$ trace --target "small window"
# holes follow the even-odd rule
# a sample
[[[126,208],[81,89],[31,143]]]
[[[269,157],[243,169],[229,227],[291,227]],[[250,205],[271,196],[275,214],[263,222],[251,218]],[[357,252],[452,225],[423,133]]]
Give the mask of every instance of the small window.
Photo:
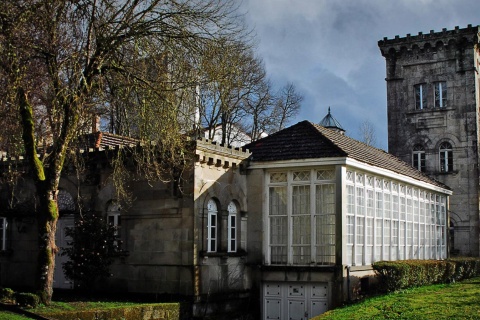
[[[5,251],[7,248],[7,229],[8,225],[7,218],[5,217],[0,217],[0,249],[1,251]]]
[[[108,207],[107,210],[107,223],[114,228],[114,233],[116,239],[118,239],[114,241],[114,245],[117,249],[118,248],[120,247],[120,243],[119,239],[120,239],[121,217],[121,209],[119,204],[115,202],[111,202]]]
[[[236,222],[237,216],[237,210],[236,206],[232,201],[228,206],[228,252],[236,252],[237,250],[237,220]]]
[[[446,82],[436,82],[434,86],[435,88],[434,94],[435,96],[435,100],[434,98],[435,104],[435,108],[446,108],[447,106],[447,89]]]
[[[453,152],[452,145],[448,142],[444,142],[440,145],[439,149],[440,157],[440,171],[443,172],[452,172],[453,170]]]
[[[207,204],[208,217],[207,228],[207,251],[210,252],[216,252],[217,250],[217,207],[216,202],[212,199],[210,199]]]
[[[412,157],[412,163],[413,167],[420,171],[425,172],[425,149],[420,145],[416,145],[413,150]]]
[[[427,103],[427,88],[426,84],[418,84],[414,86],[415,92],[415,105],[417,110],[427,109],[428,108]]]

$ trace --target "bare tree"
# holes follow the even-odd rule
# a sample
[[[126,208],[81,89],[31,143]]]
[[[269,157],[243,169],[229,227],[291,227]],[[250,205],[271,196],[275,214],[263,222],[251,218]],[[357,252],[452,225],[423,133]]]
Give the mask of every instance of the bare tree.
[[[107,0],[2,0],[0,4],[0,113],[11,115],[1,119],[3,127],[9,128],[12,137],[1,139],[2,147],[12,154],[24,154],[36,187],[38,233],[39,245],[37,287],[45,304],[51,301],[56,248],[55,237],[58,214],[57,198],[59,181],[69,152],[79,134],[86,131],[93,114],[111,115],[112,127],[119,133],[131,135],[140,140],[146,139],[157,141],[156,147],[145,149],[146,155],[137,159],[152,160],[163,154],[163,160],[181,164],[174,156],[183,153],[174,151],[183,148],[183,141],[180,137],[181,128],[178,119],[181,95],[178,90],[193,90],[195,80],[188,70],[192,65],[182,57],[198,54],[207,40],[240,36],[244,32],[232,0],[192,0],[188,1],[140,0],[111,1]],[[41,157],[37,156],[41,136],[49,135],[49,150]],[[151,160],[154,169],[165,168]],[[172,72],[171,67],[176,67],[179,73]],[[177,79],[178,74],[184,74],[185,78]]]
[[[248,113],[251,118],[249,122],[247,131],[250,133],[251,139],[253,141],[260,139],[262,135],[267,133],[271,120],[270,116],[274,107],[274,98],[271,92],[271,88],[269,83],[265,81],[262,81],[257,88],[245,101],[245,107]]]
[[[277,95],[275,104],[274,109],[271,116],[271,122],[269,126],[269,132],[272,133],[284,129],[291,119],[297,115],[299,111],[303,100],[303,96],[298,93],[293,83],[289,83],[283,87]]]
[[[364,120],[359,126],[358,132],[361,143],[362,142],[370,146],[376,146],[377,140],[375,129],[373,125],[369,120]]]
[[[255,91],[259,83],[263,83],[265,76],[265,71],[259,59],[255,57],[250,43],[226,40],[209,44],[201,63],[200,96],[200,114],[203,125],[208,128],[210,140],[219,126],[222,136],[220,143],[229,145],[234,137],[234,129],[244,127],[244,121],[248,116],[244,105],[249,96]]]

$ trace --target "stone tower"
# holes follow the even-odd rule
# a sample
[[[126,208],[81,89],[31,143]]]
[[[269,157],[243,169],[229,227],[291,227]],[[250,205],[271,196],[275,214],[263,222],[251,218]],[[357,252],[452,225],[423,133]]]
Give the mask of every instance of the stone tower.
[[[440,32],[431,31],[427,35],[420,32],[413,36],[408,33],[406,37],[385,38],[377,43],[386,62],[388,132],[388,144],[389,152],[411,164],[428,175],[452,188],[454,194],[450,198],[450,254],[454,254],[478,256],[480,252],[479,245],[479,198],[480,194],[479,177],[479,115],[480,100],[479,95],[480,79],[478,73],[480,69],[479,27],[444,29]]]

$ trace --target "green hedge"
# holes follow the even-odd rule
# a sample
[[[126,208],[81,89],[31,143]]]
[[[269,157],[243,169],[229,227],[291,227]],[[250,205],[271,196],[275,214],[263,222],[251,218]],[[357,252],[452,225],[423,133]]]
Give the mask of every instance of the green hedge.
[[[391,261],[381,261],[373,264],[373,268],[376,272],[380,282],[380,286],[385,291],[393,291],[413,287],[439,283],[447,283],[469,278],[480,275],[480,258],[456,258],[447,260],[413,260]]]
[[[38,306],[40,302],[40,300],[39,296],[33,293],[27,293],[19,292],[21,293],[16,293],[15,296],[17,304],[21,306],[22,307],[27,307],[34,308]]]

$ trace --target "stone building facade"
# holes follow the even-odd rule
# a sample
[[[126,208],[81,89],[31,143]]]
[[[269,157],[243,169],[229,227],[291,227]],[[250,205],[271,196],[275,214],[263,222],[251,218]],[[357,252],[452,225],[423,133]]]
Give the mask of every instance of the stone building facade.
[[[149,182],[139,177],[128,181],[128,189],[134,201],[126,208],[118,205],[112,177],[112,169],[107,160],[109,154],[119,149],[109,144],[122,143],[114,137],[103,133],[103,139],[96,139],[96,147],[85,153],[86,171],[80,176],[66,168],[59,185],[59,216],[56,239],[58,248],[68,246],[69,240],[66,236],[66,229],[73,227],[81,212],[95,212],[117,227],[121,248],[110,269],[112,277],[98,283],[96,290],[129,294],[139,294],[186,301],[190,307],[184,309],[184,318],[189,319],[214,314],[227,318],[236,312],[245,310],[251,303],[250,293],[252,284],[250,268],[246,265],[247,227],[246,177],[244,163],[251,153],[243,149],[221,146],[205,139],[196,140],[193,159],[184,172],[181,188],[174,182]],[[0,210],[2,245],[0,252],[0,283],[1,287],[31,288],[35,282],[37,250],[37,230],[34,209],[34,187],[27,175],[17,186],[13,202],[22,203],[30,209],[25,211],[18,205],[12,210],[6,210],[7,196],[7,186],[0,185],[1,206]],[[63,274],[62,265],[68,257],[57,254],[54,284],[54,289],[73,289],[73,283]],[[8,167],[10,160],[3,158],[0,163]]]
[[[479,49],[479,27],[468,25],[467,28],[444,29],[440,32],[421,33],[381,40],[377,43],[386,62],[387,101],[388,123],[388,144],[389,152],[404,160],[433,178],[453,188],[453,195],[450,199],[450,249],[452,254],[479,256],[479,246],[479,198],[480,194],[479,177],[479,110],[480,106],[479,91],[480,86],[479,77],[480,66]]]
[[[85,170],[80,176],[67,165],[60,182],[59,201],[60,216],[57,229],[57,246],[68,246],[65,230],[72,226],[83,210],[105,216],[108,223],[117,226],[122,247],[111,268],[112,277],[97,283],[97,289],[113,292],[158,296],[187,301],[188,308],[182,308],[184,319],[245,319],[247,315],[254,319],[298,319],[311,318],[341,304],[365,290],[373,274],[372,263],[382,260],[429,259],[447,259],[447,228],[449,188],[382,150],[364,144],[344,135],[342,130],[329,129],[305,120],[240,149],[223,146],[202,139],[195,141],[191,161],[183,173],[181,183],[167,182],[149,182],[139,176],[125,182],[133,197],[133,202],[126,208],[118,204],[112,177],[112,168],[107,160],[119,147],[110,144],[122,144],[121,138],[104,134],[94,139],[96,148],[86,153]],[[13,201],[17,205],[8,209],[8,186],[0,183],[0,235],[2,240],[0,254],[0,285],[4,287],[32,287],[35,282],[36,259],[38,250],[33,185],[26,174],[17,186]],[[58,256],[54,288],[73,288],[72,283],[64,275],[61,267],[63,256]],[[2,159],[1,164],[9,165],[9,159]]]

